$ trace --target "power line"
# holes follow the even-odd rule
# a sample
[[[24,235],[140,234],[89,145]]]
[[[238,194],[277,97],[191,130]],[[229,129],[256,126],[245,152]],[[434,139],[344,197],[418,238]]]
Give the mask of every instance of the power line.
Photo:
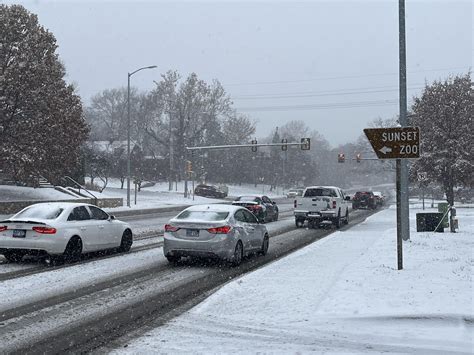
[[[354,95],[372,93],[393,92],[397,92],[399,91],[398,87],[393,89],[377,90],[353,91],[340,92],[342,91],[335,92],[309,92],[298,94],[297,93],[291,94],[292,93],[284,94],[270,94],[252,95],[238,96],[232,97],[232,99],[239,100],[252,100],[275,99],[300,98],[315,97],[342,95]],[[424,86],[410,87],[409,90],[416,90],[424,88]]]
[[[355,108],[377,107],[380,106],[393,106],[398,105],[398,100],[375,100],[371,101],[344,102],[321,104],[293,105],[266,106],[252,107],[241,107],[236,108],[237,111],[244,112],[248,112],[257,111],[261,112],[266,111],[285,111],[308,110],[338,109]]]
[[[333,76],[321,77],[306,79],[293,80],[275,81],[250,82],[242,83],[235,83],[225,84],[225,86],[237,86],[260,85],[285,84],[291,83],[308,82],[316,81],[321,80],[334,80],[341,79],[362,78],[373,77],[399,75],[399,72],[392,72],[390,73],[382,73],[357,75],[337,76]],[[464,69],[468,67],[454,67],[450,68],[444,68],[425,70],[415,71],[407,72],[412,74],[417,73],[443,71]]]

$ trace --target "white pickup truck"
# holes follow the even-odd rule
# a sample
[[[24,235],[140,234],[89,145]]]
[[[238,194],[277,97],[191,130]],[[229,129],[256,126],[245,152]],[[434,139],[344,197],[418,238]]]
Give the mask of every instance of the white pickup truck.
[[[348,225],[349,219],[350,196],[346,196],[340,188],[331,186],[312,186],[305,189],[302,196],[295,199],[294,204],[295,225],[299,228],[303,227],[306,220],[310,227],[318,227],[325,221],[329,221],[337,227],[335,228],[340,228],[343,223]]]

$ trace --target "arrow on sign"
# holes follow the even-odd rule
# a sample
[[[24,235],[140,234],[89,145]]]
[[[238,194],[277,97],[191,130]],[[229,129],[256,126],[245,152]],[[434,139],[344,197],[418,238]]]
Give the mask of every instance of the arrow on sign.
[[[383,147],[380,149],[379,150],[381,153],[386,154],[392,152],[392,149],[389,147],[383,146],[385,147]]]

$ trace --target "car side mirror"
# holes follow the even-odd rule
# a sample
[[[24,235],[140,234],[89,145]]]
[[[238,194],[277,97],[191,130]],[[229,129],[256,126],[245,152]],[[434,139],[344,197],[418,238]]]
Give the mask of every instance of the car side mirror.
[[[111,220],[115,220],[115,216],[114,215],[110,215],[109,218]]]
[[[275,201],[271,201],[274,206],[276,203]]]
[[[350,201],[351,199],[351,197],[350,196],[346,196],[345,199],[346,201]]]

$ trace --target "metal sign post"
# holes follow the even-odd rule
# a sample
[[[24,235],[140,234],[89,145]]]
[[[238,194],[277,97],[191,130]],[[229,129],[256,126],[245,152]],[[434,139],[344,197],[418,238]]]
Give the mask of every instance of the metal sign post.
[[[404,233],[403,230],[409,227],[408,203],[406,203],[403,191],[408,191],[408,180],[406,176],[404,179],[404,173],[403,166],[406,166],[406,159],[411,158],[419,158],[420,154],[420,131],[418,127],[395,127],[391,128],[386,128],[364,129],[366,135],[379,159],[396,159],[396,169],[397,223],[397,256],[398,270],[403,269],[402,240],[409,240],[409,233]]]

